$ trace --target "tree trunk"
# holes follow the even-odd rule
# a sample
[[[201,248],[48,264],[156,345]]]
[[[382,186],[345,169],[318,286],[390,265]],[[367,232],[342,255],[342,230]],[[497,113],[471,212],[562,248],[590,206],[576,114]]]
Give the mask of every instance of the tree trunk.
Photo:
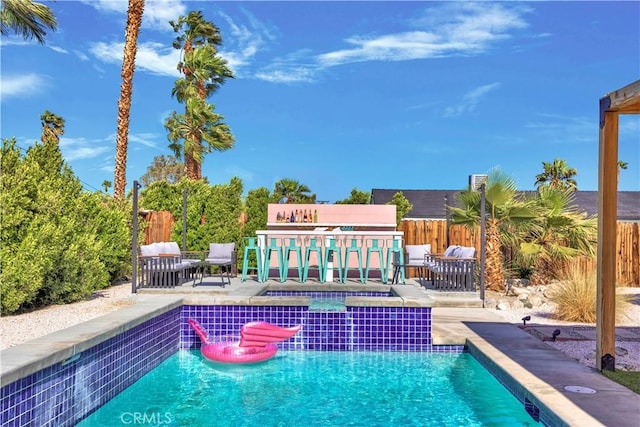
[[[499,291],[504,289],[504,273],[503,260],[500,241],[500,235],[496,220],[490,220],[487,227],[486,246],[485,277],[485,281],[487,289]]]
[[[114,198],[118,199],[122,199],[125,193],[126,181],[126,169],[127,157],[128,135],[133,84],[133,79],[135,64],[135,58],[137,50],[137,40],[144,9],[144,0],[129,0],[123,62],[121,75],[122,81],[120,97],[118,103],[118,112],[116,142],[115,167],[114,178]]]

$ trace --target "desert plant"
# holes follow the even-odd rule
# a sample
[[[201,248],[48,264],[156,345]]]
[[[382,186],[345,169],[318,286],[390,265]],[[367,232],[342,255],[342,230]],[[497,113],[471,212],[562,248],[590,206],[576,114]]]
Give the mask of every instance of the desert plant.
[[[570,268],[566,272],[559,284],[550,294],[550,300],[556,304],[555,317],[560,320],[584,323],[595,323],[597,310],[597,291],[596,276],[595,272],[585,272],[584,270],[576,268]],[[616,317],[618,320],[623,317],[629,303],[628,296],[623,294],[617,294],[616,299]]]

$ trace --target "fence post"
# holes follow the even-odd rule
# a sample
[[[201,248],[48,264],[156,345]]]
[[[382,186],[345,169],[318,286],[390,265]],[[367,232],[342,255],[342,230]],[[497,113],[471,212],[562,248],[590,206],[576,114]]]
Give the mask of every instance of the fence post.
[[[133,183],[132,218],[132,274],[131,278],[132,286],[132,293],[137,293],[137,258],[138,236],[138,190],[140,186],[136,180]]]
[[[483,182],[480,186],[481,203],[480,207],[481,213],[481,231],[480,264],[480,297],[484,309],[485,297],[485,257],[486,253],[485,228],[486,215],[485,198],[485,185]]]

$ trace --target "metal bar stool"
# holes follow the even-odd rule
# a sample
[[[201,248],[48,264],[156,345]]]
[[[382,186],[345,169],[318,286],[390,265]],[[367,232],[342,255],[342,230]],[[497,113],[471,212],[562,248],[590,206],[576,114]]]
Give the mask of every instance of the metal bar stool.
[[[323,263],[322,277],[321,280],[323,283],[327,281],[327,272],[329,268],[329,264],[333,261],[331,269],[334,270],[337,268],[338,272],[339,278],[340,283],[344,283],[343,269],[342,254],[341,246],[338,244],[338,240],[334,237],[328,237],[327,243],[325,247]],[[335,263],[337,259],[337,267]]]
[[[383,243],[381,243],[379,239],[373,238],[375,239],[367,239],[367,252],[366,259],[365,280],[365,284],[369,278],[369,273],[371,257],[372,254],[377,254],[379,259],[379,267],[381,275],[381,280],[385,283],[387,282],[385,273],[384,260]]]
[[[349,264],[351,254],[355,253],[357,256],[358,267],[360,280],[363,284],[365,282],[363,274],[362,261],[362,239],[355,237],[346,238],[350,241],[346,246],[345,253],[344,265],[343,282],[348,280]]]
[[[279,280],[284,283],[283,260],[283,248],[278,243],[279,238],[268,238],[269,242],[266,247],[265,255],[262,281],[267,281],[269,278],[270,269],[271,255],[275,252],[277,255],[278,266]]]
[[[257,245],[257,237],[243,237],[244,247],[243,266],[241,280],[242,282],[246,281],[247,272],[250,268],[257,271],[257,277],[258,281],[262,281],[262,264],[261,248]],[[249,266],[249,258],[251,253],[255,254],[257,262],[255,266]]]
[[[392,257],[394,257],[394,266],[399,266],[399,278],[403,284],[405,284],[404,261],[404,251],[401,237],[397,239],[392,239],[387,241],[386,267],[385,270],[387,273],[391,271],[390,269]],[[398,279],[395,273],[397,269],[394,268],[393,283]],[[384,283],[387,283],[387,277],[385,277]]]
[[[292,252],[296,254],[297,258],[297,263],[298,277],[300,282],[304,281],[303,280],[303,273],[302,252],[301,245],[298,245],[298,238],[289,238],[284,240],[289,242],[284,245],[284,253],[283,257],[284,261],[283,272],[283,278],[285,281],[288,276],[289,266],[289,262],[290,256]]]
[[[309,243],[305,249],[304,265],[303,278],[303,282],[306,282],[308,275],[308,271],[310,267],[310,256],[312,252],[316,253],[318,263],[317,267],[320,280],[322,281],[323,277],[322,254],[322,247],[318,245],[317,238],[309,238]]]

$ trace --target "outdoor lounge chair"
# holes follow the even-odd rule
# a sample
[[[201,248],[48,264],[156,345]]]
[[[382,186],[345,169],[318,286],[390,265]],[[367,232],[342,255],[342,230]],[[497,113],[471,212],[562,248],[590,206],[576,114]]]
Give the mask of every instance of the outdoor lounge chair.
[[[211,243],[209,246],[209,252],[205,258],[204,261],[209,268],[212,266],[217,266],[223,286],[226,286],[224,273],[226,272],[226,276],[228,283],[231,283],[230,274],[233,266],[235,266],[237,262],[237,252],[235,248],[235,242],[229,243]]]
[[[475,291],[476,288],[474,279],[476,262],[475,257],[475,248],[455,245],[451,245],[442,255],[425,255],[424,268],[427,273],[427,277],[434,289],[438,290],[453,291]]]
[[[431,254],[431,244],[421,244],[419,245],[405,245],[404,268],[412,267],[417,269],[419,283],[422,284],[425,277],[425,255]],[[405,274],[406,277],[406,271]]]
[[[177,242],[158,242],[147,245],[140,245],[139,265],[140,269],[140,287],[173,287],[178,286],[191,278],[199,260],[189,258],[181,252]]]

